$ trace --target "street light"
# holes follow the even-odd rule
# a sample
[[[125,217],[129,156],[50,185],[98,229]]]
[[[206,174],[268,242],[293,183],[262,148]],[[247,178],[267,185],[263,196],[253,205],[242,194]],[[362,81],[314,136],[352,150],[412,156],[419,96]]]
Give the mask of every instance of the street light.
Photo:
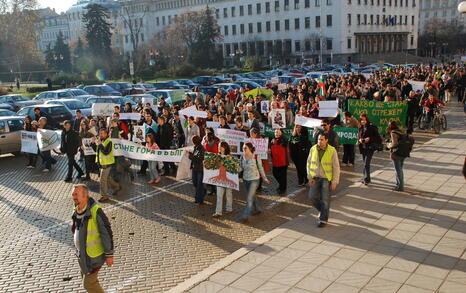
[[[464,2],[459,3],[458,8],[459,13],[464,14],[466,14],[466,1],[462,1]]]

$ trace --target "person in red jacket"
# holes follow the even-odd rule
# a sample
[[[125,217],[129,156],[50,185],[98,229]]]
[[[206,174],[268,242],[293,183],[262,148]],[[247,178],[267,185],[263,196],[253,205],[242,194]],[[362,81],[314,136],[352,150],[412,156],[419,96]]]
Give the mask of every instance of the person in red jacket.
[[[446,106],[446,104],[444,102],[437,98],[432,94],[430,94],[424,105],[427,115],[427,123],[430,123],[434,116],[434,112],[435,110],[439,105],[440,104],[444,106]]]
[[[210,128],[210,130],[207,134],[207,138],[203,146],[206,152],[217,153],[219,153],[219,145],[220,141],[214,134],[213,129]],[[208,184],[206,184],[207,189],[207,193],[208,195],[212,195],[216,194],[216,186]]]
[[[288,142],[286,138],[285,138],[281,129],[275,129],[275,137],[272,142],[271,147],[272,167],[273,165],[272,172],[274,177],[277,181],[279,185],[277,189],[278,193],[282,196],[285,194],[287,187],[287,168],[289,163],[288,154]]]

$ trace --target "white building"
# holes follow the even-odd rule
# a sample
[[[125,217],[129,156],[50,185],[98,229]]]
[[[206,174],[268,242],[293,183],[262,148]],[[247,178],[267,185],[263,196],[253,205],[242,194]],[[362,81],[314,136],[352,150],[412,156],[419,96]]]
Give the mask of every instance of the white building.
[[[458,12],[458,4],[464,0],[419,0],[420,4],[420,11],[419,26],[420,34],[422,34],[424,30],[425,24],[429,21],[433,19],[437,19],[445,22],[456,23],[463,25],[466,29],[466,16],[462,15]]]
[[[37,47],[41,52],[45,52],[45,51],[49,45],[53,48],[58,35],[60,32],[63,34],[65,43],[69,42],[70,36],[70,31],[68,23],[68,17],[64,14],[58,14],[53,10],[47,8],[39,10],[39,14],[42,20],[39,24],[37,30]]]

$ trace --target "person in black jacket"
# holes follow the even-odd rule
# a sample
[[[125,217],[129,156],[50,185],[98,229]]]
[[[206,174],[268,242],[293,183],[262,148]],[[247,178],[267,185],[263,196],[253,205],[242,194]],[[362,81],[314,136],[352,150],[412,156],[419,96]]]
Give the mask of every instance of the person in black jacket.
[[[197,135],[192,138],[193,145],[194,143],[194,148],[193,152],[189,152],[189,157],[192,162],[191,164],[192,174],[192,178],[193,184],[196,190],[195,195],[195,203],[199,204],[203,204],[204,198],[206,191],[203,182],[203,165],[205,150],[201,143],[201,137]]]
[[[66,154],[68,159],[68,171],[66,179],[63,181],[68,182],[72,182],[73,166],[78,172],[77,178],[79,179],[85,174],[75,160],[75,156],[77,153],[81,145],[81,139],[78,133],[72,129],[71,121],[64,121],[64,129],[61,135],[61,145],[60,150],[62,154]]]
[[[158,117],[158,122],[159,126],[156,138],[156,142],[160,149],[164,150],[171,149],[173,141],[173,136],[174,132],[171,124],[167,123],[167,117],[163,115]],[[172,162],[163,162],[164,168],[164,173],[160,175],[169,175],[170,170],[175,171],[175,164]]]
[[[290,150],[291,158],[296,167],[298,179],[298,186],[305,186],[308,182],[306,164],[309,153],[311,146],[311,144],[308,138],[308,130],[300,125],[295,125],[290,141],[289,146]]]
[[[414,91],[411,91],[407,99],[408,105],[407,116],[406,121],[407,129],[407,133],[410,134],[413,132],[414,128],[414,124],[415,118],[419,112],[420,109],[419,104],[419,99],[417,95]]]
[[[362,182],[366,185],[371,184],[370,171],[370,166],[373,155],[376,149],[377,144],[380,143],[380,136],[377,127],[371,124],[366,114],[362,114],[360,117],[361,121],[360,122],[361,126],[360,126],[358,134],[359,148],[363,158],[364,164],[364,168]]]

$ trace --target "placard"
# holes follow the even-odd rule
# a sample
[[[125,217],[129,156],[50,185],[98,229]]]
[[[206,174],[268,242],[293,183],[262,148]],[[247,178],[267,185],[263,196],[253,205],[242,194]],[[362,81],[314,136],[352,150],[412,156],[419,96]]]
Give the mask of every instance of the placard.
[[[333,129],[338,135],[340,144],[357,144],[358,140],[358,128],[342,127],[334,127]]]
[[[84,155],[95,155],[96,153],[92,147],[91,148],[92,138],[82,138],[82,143]]]
[[[136,121],[141,120],[141,113],[136,112],[134,113],[119,113],[120,116],[120,120],[132,120]]]
[[[214,130],[216,135],[220,140],[220,141],[224,141],[227,142],[230,147],[230,150],[232,154],[240,154],[242,149],[242,147],[247,136],[245,132],[241,131],[226,129],[225,129],[218,128]]]
[[[201,111],[197,110],[196,106],[194,105],[183,109],[179,111],[179,114],[182,115],[189,117],[200,118],[207,118],[207,112],[205,111]]]
[[[325,118],[328,117],[336,117],[338,114],[338,101],[319,101],[319,117]]]
[[[301,125],[301,126],[310,128],[319,127],[321,126],[321,121],[323,120],[312,118],[307,117],[300,115],[296,115],[295,120],[295,125]]]
[[[270,112],[272,123],[272,128],[285,128],[286,126],[286,120],[285,113],[285,109],[274,109]]]
[[[206,128],[210,128],[215,129],[219,128],[220,124],[220,122],[208,121],[206,121]],[[231,129],[233,129],[237,126],[234,124],[228,124],[230,128]]]
[[[184,149],[166,150],[154,150],[133,142],[127,140],[117,139],[112,139],[113,144],[114,148],[114,156],[123,156],[131,159],[152,161],[167,162],[174,162],[179,163],[182,157],[185,150]]]
[[[247,138],[244,140],[244,144],[245,143],[251,142],[255,149],[254,153],[257,154],[267,154],[268,152],[268,139],[266,138]],[[241,149],[241,153],[243,153],[242,151]]]
[[[266,114],[264,113],[269,113],[270,111],[270,101],[261,101],[261,113]]]
[[[144,143],[146,140],[146,135],[145,126],[133,126],[132,141],[136,143]]]
[[[407,81],[411,84],[413,91],[419,91],[423,92],[424,91],[424,87],[426,82],[420,81],[409,80]]]
[[[46,151],[58,148],[60,148],[61,144],[61,131],[56,131],[45,129],[38,129],[37,134],[37,138],[38,146],[41,151]]]
[[[25,153],[38,154],[38,150],[37,133],[35,132],[25,131],[21,131],[21,152]]]
[[[240,160],[230,155],[226,156],[207,152],[205,153],[204,162],[203,183],[232,189],[239,190],[239,182]]]
[[[110,103],[93,103],[92,106],[92,116],[112,116],[115,111],[115,106],[119,106],[118,104]]]

